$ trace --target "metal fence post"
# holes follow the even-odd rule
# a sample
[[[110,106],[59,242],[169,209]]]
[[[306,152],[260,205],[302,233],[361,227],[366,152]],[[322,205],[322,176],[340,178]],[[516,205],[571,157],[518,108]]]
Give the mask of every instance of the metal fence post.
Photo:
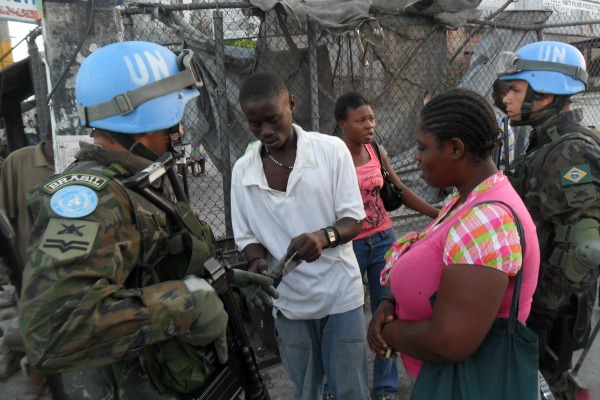
[[[123,24],[124,36],[125,40],[129,41],[134,40],[135,40],[134,29],[134,24],[133,19],[131,15],[124,15],[122,19]]]
[[[308,21],[307,24],[308,48],[309,72],[310,94],[311,125],[311,130],[318,132],[320,131],[319,96],[318,81],[317,50],[317,30],[314,22]]]
[[[213,11],[213,19],[215,46],[215,58],[217,70],[215,72],[215,77],[217,88],[214,94],[217,104],[219,117],[218,121],[219,137],[222,139],[220,145],[222,157],[224,161],[223,182],[224,210],[226,237],[233,236],[231,216],[231,204],[230,199],[231,177],[230,146],[230,132],[227,115],[227,94],[225,67],[224,42],[223,13],[219,10]]]

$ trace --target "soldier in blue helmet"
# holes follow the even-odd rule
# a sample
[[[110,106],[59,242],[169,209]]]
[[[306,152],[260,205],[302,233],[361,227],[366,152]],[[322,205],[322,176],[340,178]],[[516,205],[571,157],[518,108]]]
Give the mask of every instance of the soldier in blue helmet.
[[[512,125],[530,125],[533,129],[527,151],[511,165],[511,181],[523,199],[537,226],[541,255],[541,266],[538,284],[527,325],[538,334],[540,346],[540,369],[547,379],[557,399],[590,399],[588,392],[578,384],[570,373],[573,351],[585,344],[590,332],[591,318],[596,292],[600,261],[600,137],[597,131],[584,125],[582,121],[582,111],[571,108],[571,96],[584,91],[587,83],[586,65],[583,55],[573,46],[561,42],[541,41],[524,46],[515,53],[505,52],[501,54],[498,71],[499,79],[510,82],[510,92],[503,98]]]
[[[197,96],[201,81],[192,51],[185,50],[178,55],[163,46],[146,42],[122,42],[101,47],[86,58],[78,71],[75,90],[76,102],[82,125],[93,128],[94,144],[83,143],[74,163],[33,190],[27,203],[31,224],[31,232],[19,311],[21,328],[30,362],[44,372],[62,372],[65,397],[71,399],[178,399],[199,389],[219,364],[224,364],[229,356],[226,335],[228,316],[218,295],[202,274],[205,265],[216,257],[214,238],[208,225],[198,220],[185,201],[175,202],[171,193],[177,194],[177,179],[157,179],[144,191],[134,190],[126,183],[149,166],[172,148],[171,133],[177,132],[187,102]],[[276,296],[270,278],[242,271],[235,276],[240,286],[256,289],[260,298],[262,288]]]

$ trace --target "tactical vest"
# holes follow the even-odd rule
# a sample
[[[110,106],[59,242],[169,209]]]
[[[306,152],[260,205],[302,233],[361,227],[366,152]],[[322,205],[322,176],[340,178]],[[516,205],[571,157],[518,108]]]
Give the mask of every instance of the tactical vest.
[[[594,145],[600,146],[600,132],[594,129],[585,127],[579,124],[574,123],[560,129],[567,131],[559,131],[555,125],[547,129],[549,139],[539,144],[514,162],[511,166],[511,171],[508,175],[511,183],[522,199],[536,224],[540,250],[541,259],[545,260],[551,253],[553,249],[552,243],[555,238],[555,229],[552,223],[543,221],[540,214],[540,210],[543,204],[539,194],[539,180],[534,178],[539,177],[547,157],[556,146],[571,140],[582,140]]]
[[[127,194],[135,214],[136,226],[141,235],[140,258],[134,271],[126,283],[130,287],[142,287],[169,280],[180,280],[191,274],[198,276],[204,276],[204,264],[210,257],[216,257],[216,244],[213,232],[208,224],[198,219],[187,203],[171,203],[173,210],[183,222],[184,228],[178,231],[174,230],[174,223],[162,210],[141,194],[127,188],[118,179],[127,172],[114,164],[102,171],[104,175],[113,179]],[[215,369],[216,363],[216,355],[211,346],[206,347],[194,346],[178,338],[172,338],[145,347],[139,356],[151,381],[160,393],[165,392],[167,388],[178,393],[193,393],[202,386]]]

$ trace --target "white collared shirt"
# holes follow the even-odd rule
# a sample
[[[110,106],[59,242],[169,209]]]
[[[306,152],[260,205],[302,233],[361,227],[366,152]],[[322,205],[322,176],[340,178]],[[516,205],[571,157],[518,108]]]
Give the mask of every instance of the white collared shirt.
[[[268,262],[270,270],[285,253],[292,238],[306,232],[313,232],[330,225],[344,217],[362,221],[365,215],[354,166],[351,156],[344,142],[339,138],[314,132],[307,132],[294,124],[297,141],[296,159],[285,192],[269,188],[260,154],[262,145],[255,146],[235,163],[232,174],[232,187],[231,192],[233,229],[236,242],[240,250],[253,243],[262,243],[269,252]],[[364,304],[362,280],[351,242],[333,248],[324,250],[320,258],[312,263],[303,262],[283,279],[278,288],[280,296],[274,303],[288,319],[315,319],[352,310]]]

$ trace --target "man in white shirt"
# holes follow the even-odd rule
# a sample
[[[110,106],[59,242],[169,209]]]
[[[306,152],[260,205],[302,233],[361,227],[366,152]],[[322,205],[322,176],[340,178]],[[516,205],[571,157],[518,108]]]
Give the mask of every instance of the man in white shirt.
[[[252,132],[260,142],[235,163],[232,175],[232,220],[236,243],[247,254],[249,270],[269,274],[281,258],[293,259],[300,264],[283,277],[278,287],[279,297],[274,303],[275,324],[282,362],[296,386],[295,399],[313,400],[320,398],[325,374],[335,399],[369,399],[366,337],[363,308],[364,296],[361,278],[351,241],[360,231],[365,214],[351,156],[345,144],[338,138],[314,132],[307,132],[291,122],[295,100],[280,77],[270,73],[257,73],[247,78],[240,91],[240,104]]]

